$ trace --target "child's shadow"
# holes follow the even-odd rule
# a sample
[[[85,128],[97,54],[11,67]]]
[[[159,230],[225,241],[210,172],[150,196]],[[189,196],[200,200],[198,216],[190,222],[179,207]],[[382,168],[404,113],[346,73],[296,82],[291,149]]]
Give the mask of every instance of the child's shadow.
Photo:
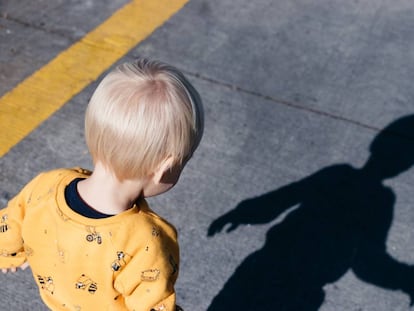
[[[393,190],[383,184],[383,180],[394,177],[410,168],[414,163],[414,115],[410,115],[394,122],[378,134],[370,146],[371,156],[363,167],[358,169],[346,164],[334,165],[323,169],[308,177],[261,196],[243,201],[233,210],[215,220],[210,226],[208,234],[212,236],[228,225],[227,231],[232,231],[242,224],[258,224],[270,222],[293,206],[298,206],[287,214],[285,219],[271,228],[267,233],[266,242],[263,248],[251,254],[244,260],[211,303],[208,311],[227,310],[304,310],[309,311],[318,310],[324,300],[324,285],[338,281],[350,269],[363,281],[388,289],[400,289],[414,299],[414,266],[397,261],[388,254],[386,248],[387,235],[392,222],[395,197]]]

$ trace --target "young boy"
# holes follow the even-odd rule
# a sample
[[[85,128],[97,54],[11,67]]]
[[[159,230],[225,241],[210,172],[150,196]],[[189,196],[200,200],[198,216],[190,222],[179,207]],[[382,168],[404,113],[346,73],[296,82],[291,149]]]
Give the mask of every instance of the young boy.
[[[43,301],[51,310],[99,310],[176,311],[174,286],[178,273],[179,253],[175,228],[150,210],[144,198],[160,194],[170,189],[177,182],[183,168],[199,144],[203,129],[202,105],[198,93],[178,70],[163,63],[142,59],[135,62],[123,64],[107,75],[97,88],[91,99],[86,112],[85,125],[86,140],[94,163],[93,173],[83,169],[60,169],[41,174],[32,180],[0,213],[0,267],[4,273],[30,265]]]

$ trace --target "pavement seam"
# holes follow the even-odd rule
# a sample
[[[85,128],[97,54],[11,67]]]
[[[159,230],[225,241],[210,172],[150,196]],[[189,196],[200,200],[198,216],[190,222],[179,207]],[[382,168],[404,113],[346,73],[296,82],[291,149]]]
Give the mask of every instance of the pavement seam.
[[[72,42],[77,40],[78,39],[68,35],[67,35],[61,32],[43,27],[43,25],[42,24],[38,25],[34,23],[24,21],[17,18],[15,18],[11,16],[6,13],[4,13],[4,14],[0,16],[0,18],[10,21],[25,27],[30,28],[41,31],[45,33],[56,35],[57,35],[63,38],[71,40]]]
[[[309,112],[318,115],[341,121],[377,132],[383,131],[378,127],[371,125],[355,120],[341,116],[328,112],[304,106],[299,103],[281,99],[255,91],[244,88],[227,82],[221,81],[208,77],[202,75],[198,73],[182,70],[186,75],[217,85],[224,87],[231,90],[250,95],[269,101],[273,102],[277,104],[286,106],[294,109]],[[414,139],[414,137],[406,136],[402,135],[398,133],[398,136],[402,136],[409,139]]]

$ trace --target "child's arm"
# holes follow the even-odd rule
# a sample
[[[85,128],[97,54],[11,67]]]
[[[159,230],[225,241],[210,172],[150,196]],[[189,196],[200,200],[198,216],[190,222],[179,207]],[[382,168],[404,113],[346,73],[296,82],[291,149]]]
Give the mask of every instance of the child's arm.
[[[178,245],[170,240],[159,244],[163,245],[170,244],[167,248],[158,248],[153,245],[133,257],[131,261],[127,264],[116,278],[114,285],[117,290],[121,293],[127,310],[144,311],[154,310],[155,311],[175,311],[176,307],[176,297],[174,288],[174,284],[178,275]]]
[[[144,267],[142,264],[140,268],[138,268],[138,264],[135,268],[129,269],[125,269],[115,282],[115,287],[122,295],[127,310],[144,311],[152,310],[155,311],[175,311],[175,307],[176,297],[174,289],[174,283],[176,279],[176,275],[171,275],[170,269],[163,268],[159,265],[152,265]]]
[[[6,208],[0,210],[0,268],[3,273],[10,271],[15,272],[17,268],[25,269],[28,265],[26,262],[26,255],[24,249],[24,242],[22,236],[22,225],[25,215],[27,206],[30,202],[33,187],[36,183],[37,178],[36,178],[25,186],[20,193],[10,200]]]

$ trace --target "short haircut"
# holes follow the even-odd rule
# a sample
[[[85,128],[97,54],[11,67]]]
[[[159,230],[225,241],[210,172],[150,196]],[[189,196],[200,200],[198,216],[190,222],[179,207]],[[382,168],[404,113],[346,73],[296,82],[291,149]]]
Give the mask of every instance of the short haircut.
[[[177,164],[181,164],[191,157],[200,142],[203,130],[203,109],[199,94],[179,70],[165,63],[142,58],[132,62],[123,64],[117,67],[104,78],[98,86],[89,103],[85,118],[85,138],[94,163],[99,161],[114,173],[119,180],[140,178],[153,173],[164,160],[171,156]]]

